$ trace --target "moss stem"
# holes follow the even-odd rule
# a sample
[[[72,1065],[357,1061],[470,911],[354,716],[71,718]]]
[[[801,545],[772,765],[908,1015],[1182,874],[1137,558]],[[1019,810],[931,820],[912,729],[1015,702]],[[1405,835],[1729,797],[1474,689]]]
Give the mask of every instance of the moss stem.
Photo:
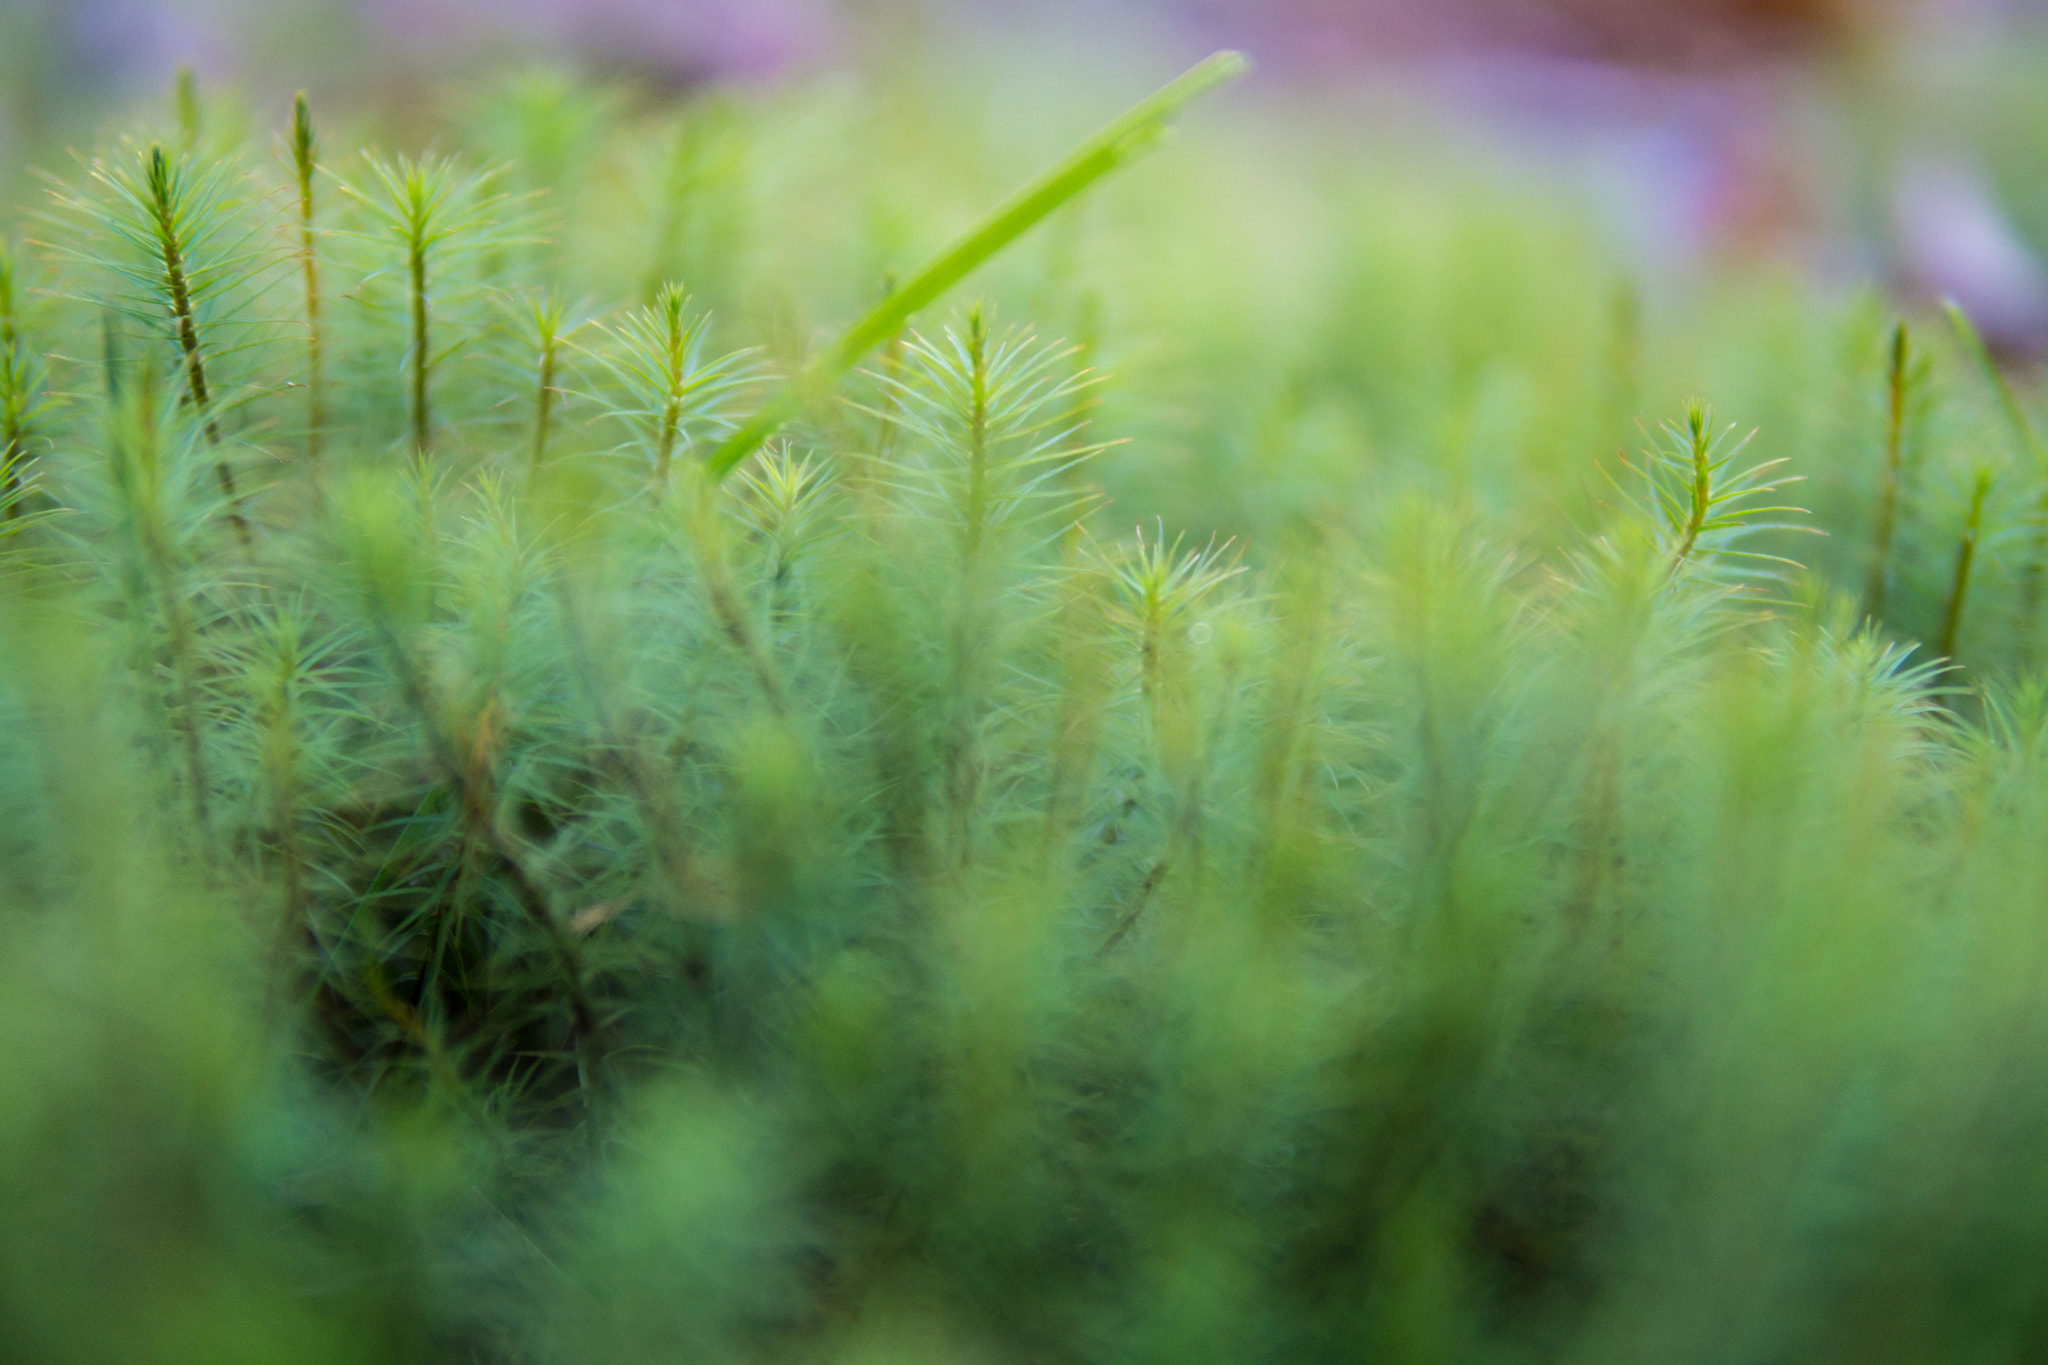
[[[306,455],[309,464],[319,461],[325,424],[320,291],[316,242],[314,185],[318,146],[306,95],[302,90],[295,96],[291,145],[298,197],[298,234],[307,336],[305,363],[308,393]]]
[[[1881,619],[1885,609],[1900,482],[1909,381],[1909,335],[1903,319],[1896,325],[1889,350],[1885,445],[1871,573],[1866,594],[1866,613],[1872,620]]]
[[[146,179],[154,221],[152,225],[160,255],[160,262],[176,337],[181,352],[188,399],[204,420],[204,431],[209,444],[218,451],[222,441],[219,425],[213,411],[185,252],[182,244],[179,178],[161,146],[152,146],[146,155]],[[242,513],[234,475],[225,457],[217,455],[215,469],[222,495],[228,500],[230,521],[245,546],[250,538],[249,526]]]
[[[1972,571],[1982,526],[1983,508],[1994,477],[1989,469],[1980,469],[1976,476],[1967,517],[1959,544],[1951,588],[1935,653],[1953,662],[1970,584]]]

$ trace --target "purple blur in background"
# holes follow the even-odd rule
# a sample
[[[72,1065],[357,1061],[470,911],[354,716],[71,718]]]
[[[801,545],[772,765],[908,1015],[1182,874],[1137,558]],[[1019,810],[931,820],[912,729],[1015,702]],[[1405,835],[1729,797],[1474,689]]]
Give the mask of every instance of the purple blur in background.
[[[1395,86],[1499,150],[1503,162],[1581,197],[1641,270],[1652,277],[1728,256],[1764,256],[1824,276],[1888,278],[1903,295],[1954,296],[1979,317],[1993,343],[2012,353],[2048,349],[2048,271],[1976,155],[1958,140],[1892,129],[1858,182],[1845,168],[1869,112],[1844,106],[1845,73],[1968,63],[2040,16],[2048,0],[1093,0],[1093,4],[910,0],[0,0],[0,172],[79,132],[100,109],[142,90],[162,90],[179,64],[271,97],[303,84],[392,102],[483,62],[538,58],[670,84],[763,80],[851,62],[865,35],[915,30],[1026,29],[1051,46],[1142,42],[1176,60],[1225,44],[1250,50],[1267,89],[1295,86],[1329,95],[1334,120],[1349,90]]]
[[[688,0],[684,3],[649,0],[357,0],[368,23],[388,40],[457,54],[485,34],[493,47],[508,44],[539,53],[566,54],[691,78],[756,78],[772,75],[818,55],[828,28],[821,10],[800,0]]]

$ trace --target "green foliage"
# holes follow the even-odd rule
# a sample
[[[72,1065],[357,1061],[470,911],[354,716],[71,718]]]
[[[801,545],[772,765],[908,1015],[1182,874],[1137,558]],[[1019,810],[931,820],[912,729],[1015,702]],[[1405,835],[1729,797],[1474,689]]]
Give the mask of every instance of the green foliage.
[[[617,380],[626,402],[613,406],[613,415],[633,425],[644,447],[656,490],[668,488],[677,451],[689,454],[694,428],[719,422],[719,403],[747,382],[744,353],[706,355],[708,318],[690,311],[688,298],[679,284],[664,285],[649,308],[627,311],[613,324],[603,326],[613,345],[599,357]],[[535,331],[544,357],[560,324],[542,316],[536,319]]]
[[[489,191],[494,172],[463,171],[449,158],[426,157],[416,160],[402,155],[388,161],[372,157],[366,162],[371,182],[366,190],[344,184],[344,189],[367,208],[401,254],[409,332],[404,369],[409,377],[409,410],[412,445],[422,455],[431,449],[434,427],[431,402],[431,376],[453,348],[438,354],[432,348],[431,306],[447,291],[439,275],[456,251],[477,252],[499,239],[497,214],[505,198]],[[430,260],[434,287],[430,290]]]
[[[1689,404],[1683,422],[1668,421],[1664,428],[1668,441],[1652,452],[1642,480],[1649,492],[1640,519],[1654,527],[1657,546],[1665,556],[1667,578],[1688,570],[1698,575],[1737,580],[1755,575],[1756,568],[1735,561],[1762,561],[1766,566],[1798,566],[1787,559],[1732,548],[1737,541],[1765,532],[1814,529],[1797,523],[1761,521],[1761,517],[1803,516],[1805,509],[1757,502],[1778,493],[1790,479],[1772,476],[1786,463],[1783,459],[1738,469],[1732,468],[1750,439],[1730,440],[1734,427],[1715,432],[1713,411],[1701,402]]]
[[[54,401],[47,393],[41,358],[24,342],[22,312],[26,293],[12,244],[0,239],[0,535],[18,533],[29,515],[34,491],[32,461],[42,419],[53,414]]]
[[[1871,304],[1726,289],[1675,324],[1539,205],[1194,140],[1107,187],[1039,271],[1025,242],[989,265],[1003,316],[1086,322],[1078,344],[996,324],[997,303],[914,317],[966,248],[876,303],[877,280],[805,235],[858,217],[833,200],[844,158],[735,98],[642,117],[623,96],[521,77],[461,122],[474,142],[442,155],[328,157],[304,100],[265,164],[215,147],[194,93],[189,151],[117,143],[59,186],[48,241],[0,255],[0,1323],[22,1361],[1708,1360],[2026,1359],[2043,1349],[2048,692],[2028,663],[2027,559],[2044,469],[1986,460],[2029,430],[2033,390]],[[1092,183],[1178,111],[1188,85],[961,238],[982,257]],[[707,248],[691,224],[751,222],[692,308],[668,266]],[[823,352],[765,279],[864,321]],[[1639,406],[1680,412],[1641,455],[1589,471]],[[1768,420],[1749,436],[1672,397],[1711,382]],[[729,161],[789,136],[795,175]],[[1286,251],[1245,244],[1328,198]],[[1219,183],[1268,175],[1281,207]]]

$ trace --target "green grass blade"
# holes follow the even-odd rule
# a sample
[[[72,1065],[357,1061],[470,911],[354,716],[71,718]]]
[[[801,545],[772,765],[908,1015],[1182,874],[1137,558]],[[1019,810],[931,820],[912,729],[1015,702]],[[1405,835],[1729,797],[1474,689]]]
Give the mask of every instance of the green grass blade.
[[[721,479],[799,412],[804,397],[831,384],[904,326],[907,320],[1051,213],[1154,144],[1179,112],[1199,97],[1238,78],[1249,65],[1241,53],[1226,50],[1210,56],[1099,131],[1059,163],[1007,199],[852,326],[831,349],[790,381],[715,451],[707,464],[713,477]]]

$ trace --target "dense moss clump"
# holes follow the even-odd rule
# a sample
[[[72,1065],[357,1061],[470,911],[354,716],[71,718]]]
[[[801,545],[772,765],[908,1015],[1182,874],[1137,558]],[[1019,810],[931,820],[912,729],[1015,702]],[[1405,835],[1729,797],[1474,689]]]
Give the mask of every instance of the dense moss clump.
[[[1227,134],[1177,149],[994,263],[986,302],[946,313],[936,295],[1139,149],[1191,91],[1142,107],[922,272],[890,276],[959,221],[899,110],[865,114],[866,162],[804,143],[806,99],[662,110],[534,76],[475,101],[451,153],[328,159],[302,100],[275,153],[230,144],[188,86],[184,134],[111,143],[26,210],[0,270],[0,1022],[0,1340],[25,1361],[1895,1361],[2031,1358],[2048,1345],[2036,1279],[2048,1258],[2048,696],[2033,669],[2041,467],[2027,409],[1959,318],[1910,332],[1870,303],[1730,290],[1711,314],[1646,313],[1590,237],[1536,205],[1400,189],[1392,172],[1348,170],[1292,229],[1328,288],[1292,291],[1219,199],[1237,179],[1317,181],[1313,147],[1250,155]],[[1672,391],[1700,377],[1768,420],[1755,440]],[[804,320],[869,309],[836,343]]]

